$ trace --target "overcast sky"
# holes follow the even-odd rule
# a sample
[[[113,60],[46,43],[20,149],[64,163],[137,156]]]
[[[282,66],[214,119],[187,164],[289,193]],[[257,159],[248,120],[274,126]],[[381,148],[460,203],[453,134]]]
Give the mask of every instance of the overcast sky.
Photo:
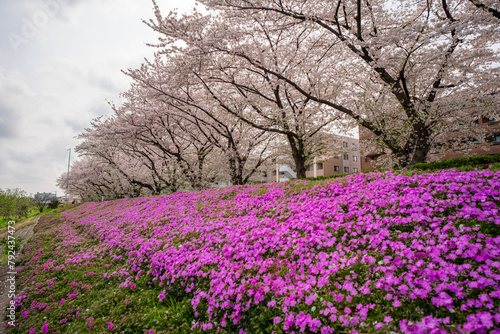
[[[89,126],[92,119],[102,115],[110,115],[109,102],[120,103],[119,94],[127,90],[130,81],[120,70],[138,66],[145,57],[151,57],[155,49],[144,44],[157,42],[157,35],[141,21],[153,17],[152,0],[1,0],[0,5],[0,188],[21,188],[29,193],[57,191],[57,195],[63,195],[63,191],[55,186],[55,180],[67,169],[68,149],[77,146],[78,140],[74,137]],[[157,0],[164,14],[175,8],[185,12],[194,6],[194,0]],[[72,161],[76,158],[72,151]]]

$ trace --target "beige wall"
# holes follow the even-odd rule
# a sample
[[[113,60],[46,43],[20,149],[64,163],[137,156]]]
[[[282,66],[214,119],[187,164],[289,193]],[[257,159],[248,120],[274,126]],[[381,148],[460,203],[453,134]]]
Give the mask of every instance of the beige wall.
[[[359,140],[355,138],[337,136],[338,147],[334,153],[338,155],[322,161],[319,157],[316,162],[324,164],[322,170],[317,169],[317,176],[329,176],[339,174],[344,174],[344,168],[349,166],[349,173],[354,173],[356,168],[359,173],[361,170],[361,158],[359,148]],[[306,177],[314,177],[314,171],[312,166],[310,170],[306,171]],[[344,160],[344,154],[348,154],[348,159]],[[335,171],[335,166],[338,166],[338,171]],[[346,146],[342,143],[347,143],[347,148]],[[356,157],[356,161],[354,160],[354,156]]]
[[[359,149],[359,139],[349,137],[333,136],[332,140],[339,146],[336,149],[332,154],[337,154],[337,157],[333,157],[323,160],[319,157],[317,157],[317,164],[323,164],[323,169],[317,169],[316,177],[324,176],[329,176],[337,174],[344,174],[344,167],[349,167],[349,173],[353,173],[355,167],[359,173],[361,170],[361,157]],[[276,182],[276,167],[274,166],[267,170],[267,177],[265,177],[266,182]],[[314,177],[313,165],[306,172],[306,178]],[[349,158],[347,161],[342,158],[344,153],[348,154]],[[343,142],[346,142],[348,147],[343,147]],[[335,166],[339,166],[338,171],[335,171]],[[356,156],[356,161],[354,161],[353,156]],[[281,174],[279,178],[283,177]]]

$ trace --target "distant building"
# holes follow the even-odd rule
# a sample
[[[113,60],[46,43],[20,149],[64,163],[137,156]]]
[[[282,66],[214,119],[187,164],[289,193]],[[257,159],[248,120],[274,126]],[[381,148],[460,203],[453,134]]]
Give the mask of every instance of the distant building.
[[[66,196],[64,195],[58,197],[59,202],[64,204],[76,204],[82,203],[82,198],[78,195],[68,195],[67,202],[67,203],[66,202]]]
[[[34,198],[39,200],[41,203],[45,204],[49,204],[53,201],[58,199],[57,195],[52,193],[48,193],[42,192],[44,193],[37,192],[34,196]]]
[[[361,172],[361,160],[359,146],[359,140],[355,138],[340,136],[336,136],[335,141],[339,146],[332,152],[333,156],[316,157],[311,165],[306,166],[306,177],[308,178]],[[284,164],[271,165],[262,175],[264,182],[281,182],[293,180],[297,178],[297,174],[294,167]]]
[[[271,166],[264,172],[262,176],[264,182],[284,182],[294,180],[298,177],[294,168],[288,165],[284,164],[276,164]]]
[[[329,176],[339,174],[344,174],[360,172],[361,170],[361,160],[359,143],[359,139],[343,136],[339,136],[339,146],[337,151],[338,153],[332,157],[327,159],[316,158],[316,164],[313,163],[306,171],[306,177],[312,177]]]

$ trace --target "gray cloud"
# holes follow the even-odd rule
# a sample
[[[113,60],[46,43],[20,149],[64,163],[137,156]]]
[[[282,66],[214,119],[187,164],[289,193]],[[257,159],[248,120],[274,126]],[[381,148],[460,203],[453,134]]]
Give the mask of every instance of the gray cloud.
[[[128,89],[131,80],[122,73],[122,69],[139,66],[145,57],[151,57],[154,50],[145,46],[146,42],[156,42],[157,35],[144,25],[141,20],[153,17],[151,0],[0,0],[0,188],[21,188],[31,193],[40,191],[63,192],[55,186],[56,179],[67,169],[68,148],[73,148],[80,142],[74,137],[90,126],[90,120],[102,115],[110,115],[112,111],[107,101],[118,104],[121,100],[119,94]],[[187,10],[193,6],[193,0],[174,3],[168,0],[160,0],[159,4],[166,13],[175,7]],[[11,37],[15,35],[25,39],[16,46]],[[61,7],[53,6],[52,11],[46,7],[52,1],[59,1]],[[35,25],[36,30],[29,36],[29,25]],[[72,152],[72,162],[78,157]],[[49,18],[44,23],[44,13]]]
[[[0,105],[0,138],[13,138],[16,134],[17,123],[17,119],[15,115],[15,110],[4,106]]]

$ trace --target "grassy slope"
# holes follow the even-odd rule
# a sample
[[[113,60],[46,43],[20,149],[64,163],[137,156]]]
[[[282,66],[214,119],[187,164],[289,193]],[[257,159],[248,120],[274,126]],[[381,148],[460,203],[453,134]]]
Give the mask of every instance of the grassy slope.
[[[167,289],[165,299],[158,298],[170,279],[159,280],[147,275],[150,259],[166,245],[178,251],[191,240],[201,239],[204,233],[213,233],[225,227],[216,223],[217,219],[241,219],[241,223],[255,211],[260,220],[273,219],[274,229],[279,229],[294,214],[287,209],[313,197],[319,201],[326,196],[347,196],[328,193],[352,185],[354,177],[345,179],[273,185],[269,188],[265,185],[258,187],[237,187],[195,194],[195,198],[186,202],[185,195],[180,194],[165,203],[165,197],[148,199],[124,200],[72,207],[56,211],[40,219],[35,235],[26,247],[26,251],[20,261],[24,268],[21,274],[19,289],[22,303],[19,308],[19,321],[22,327],[10,329],[9,333],[27,333],[33,329],[40,333],[45,322],[50,333],[99,333],[115,331],[125,333],[189,333],[199,331],[190,327],[197,320],[221,322],[221,312],[208,320],[205,314],[208,305],[201,303],[196,316],[192,306],[193,292],[186,292],[184,283],[178,280]],[[338,316],[346,316],[357,305],[375,303],[377,307],[369,309],[366,327],[350,326],[369,333],[389,331],[389,326],[375,330],[374,321],[382,322],[387,316],[419,319],[420,313],[440,315],[443,320],[447,316],[457,323],[464,323],[468,313],[452,312],[432,305],[430,296],[425,300],[418,300],[407,310],[397,306],[383,294],[362,295],[359,291],[353,302],[337,302]],[[226,327],[229,334],[240,328],[246,328],[247,333],[283,332],[283,316],[278,325],[272,322],[282,312],[259,303],[245,311],[238,325]],[[455,228],[462,231],[464,225],[470,227],[467,233],[475,238],[481,233],[497,241],[499,232],[498,225],[476,218],[457,219]],[[211,231],[208,223],[199,228],[178,230],[174,222],[182,212],[172,215],[174,207],[184,205],[187,221],[192,217],[203,217],[216,225]],[[342,282],[339,278],[350,280],[353,272],[361,274],[373,270],[368,264],[359,262],[338,272],[335,282]],[[418,223],[411,223],[389,231],[398,239],[401,234],[421,229]],[[157,250],[144,258],[133,258],[132,253],[139,250],[142,244]],[[349,216],[350,198],[336,206],[337,215]],[[301,227],[290,234],[296,241],[305,240],[316,232],[305,233]],[[335,298],[329,289],[317,289],[316,294],[323,300],[335,302]],[[294,310],[295,314],[302,312],[314,313],[321,318],[306,300]],[[340,227],[335,238],[349,237],[344,243],[349,244],[354,238],[351,231]],[[297,260],[291,249],[283,254],[265,253],[263,257],[288,258]],[[319,244],[310,250],[318,254],[322,251],[334,253],[335,249]],[[277,276],[290,274],[290,268],[279,266],[271,270]],[[252,206],[238,207],[248,197],[262,200]],[[459,206],[435,215],[444,218],[455,213]],[[200,287],[208,290],[207,282],[200,276],[195,280]],[[420,186],[412,181],[402,190],[410,192]],[[387,254],[370,254],[378,261],[385,261]],[[467,291],[468,298],[478,298],[480,291]],[[161,204],[165,208],[162,215],[152,209]],[[499,299],[493,298],[493,308],[499,313]],[[118,239],[112,235],[122,235],[121,228],[130,239]],[[213,263],[202,271],[208,273],[218,266]],[[420,231],[427,233],[425,238],[431,238],[432,232],[427,228]],[[343,256],[352,258],[356,253],[348,250]],[[500,197],[490,201],[499,208]],[[123,214],[133,207],[136,215]],[[157,244],[153,243],[158,234],[163,236]],[[305,326],[305,331],[313,332],[314,328]],[[107,221],[113,221],[113,228],[108,228]],[[476,270],[481,264],[471,263]],[[138,246],[128,248],[136,240]],[[334,214],[324,219],[336,219]],[[122,244],[109,247],[112,242]],[[456,265],[464,265],[460,258]],[[318,217],[306,216],[305,220]],[[256,274],[249,269],[247,274]],[[229,238],[230,230],[224,235]]]

